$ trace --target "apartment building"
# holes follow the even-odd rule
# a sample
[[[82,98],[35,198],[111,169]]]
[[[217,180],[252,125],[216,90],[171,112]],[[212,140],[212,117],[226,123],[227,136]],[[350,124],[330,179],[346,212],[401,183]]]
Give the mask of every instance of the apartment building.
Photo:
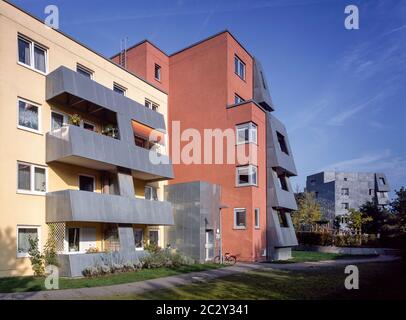
[[[209,260],[221,250],[235,255],[241,261],[255,261],[290,258],[292,248],[297,242],[289,213],[297,208],[289,178],[297,174],[286,130],[283,124],[273,114],[274,109],[264,71],[259,61],[239,43],[230,32],[224,31],[170,55],[164,52],[147,39],[129,48],[124,57],[125,64],[130,71],[137,73],[156,86],[169,92],[168,117],[169,121],[170,155],[173,162],[175,179],[171,180],[165,191],[166,197],[174,205],[175,226],[166,228],[167,242],[173,247],[181,248],[185,252],[193,252],[193,256],[201,260]],[[183,149],[191,141],[179,139],[172,126],[177,121],[181,132],[191,128],[203,138],[206,129],[232,130],[237,138],[232,146],[220,146],[226,152],[232,149],[237,154],[250,154],[245,163],[233,161],[198,162],[182,163],[174,150]],[[123,54],[118,54],[111,58],[118,63],[123,62]],[[203,146],[198,153],[204,154]],[[214,205],[205,205],[206,201]]]
[[[123,68],[62,33],[46,26],[43,22],[5,1],[0,1],[0,57],[2,61],[0,71],[0,143],[3,150],[0,154],[0,172],[3,182],[0,187],[0,201],[3,206],[0,216],[0,276],[32,274],[28,257],[29,239],[37,237],[41,249],[50,235],[55,239],[61,264],[60,275],[79,276],[84,268],[104,258],[107,252],[115,252],[124,260],[133,260],[142,255],[145,242],[155,242],[164,247],[165,240],[162,226],[174,224],[171,204],[163,200],[165,182],[173,177],[173,168],[166,154],[168,94],[166,90]],[[154,165],[148,158],[152,148],[168,161]],[[146,100],[152,105],[149,109],[144,106]],[[153,133],[155,140],[147,139]]]
[[[314,192],[317,200],[321,206],[323,216],[332,223],[336,216],[341,216],[347,213],[349,208],[357,209],[368,201],[375,202],[381,206],[389,205],[389,198],[388,193],[390,189],[387,177],[382,173],[350,172],[345,172],[325,171],[308,176],[306,180],[306,190],[309,192]]]

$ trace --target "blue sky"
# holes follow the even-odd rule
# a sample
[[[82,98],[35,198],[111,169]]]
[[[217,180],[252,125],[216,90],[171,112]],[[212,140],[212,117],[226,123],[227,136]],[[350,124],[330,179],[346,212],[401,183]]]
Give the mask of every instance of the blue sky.
[[[41,18],[45,18],[44,9],[47,4],[56,4],[60,11],[60,29],[108,57],[120,49],[120,39],[128,36],[129,44],[148,38],[166,52],[171,53],[224,29],[229,29],[251,53],[260,59],[266,72],[276,110],[274,114],[284,122],[288,131],[299,174],[292,183],[304,187],[306,175],[329,169],[352,171],[379,171],[387,174],[392,187],[398,189],[406,183],[406,1],[387,0],[383,1],[287,0],[274,1],[206,0],[140,1],[52,0],[13,0],[16,4]],[[360,16],[360,30],[348,30],[344,28],[344,7],[349,4],[358,5]]]

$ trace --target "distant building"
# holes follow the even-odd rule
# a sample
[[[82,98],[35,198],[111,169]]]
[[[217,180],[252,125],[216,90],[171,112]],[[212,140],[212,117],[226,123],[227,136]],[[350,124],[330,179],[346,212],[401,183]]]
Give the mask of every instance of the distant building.
[[[307,192],[314,192],[317,200],[321,205],[323,217],[332,221],[338,216],[346,214],[350,208],[358,209],[368,201],[376,202],[379,205],[384,206],[389,204],[389,199],[388,192],[391,190],[386,177],[383,173],[346,172],[345,172],[324,171],[307,177],[306,188]]]

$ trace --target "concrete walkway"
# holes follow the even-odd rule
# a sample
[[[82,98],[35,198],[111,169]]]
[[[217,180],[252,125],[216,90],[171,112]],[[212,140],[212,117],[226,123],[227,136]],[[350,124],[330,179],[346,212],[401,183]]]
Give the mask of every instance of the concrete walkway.
[[[375,258],[356,259],[330,260],[316,262],[294,263],[288,264],[266,263],[238,263],[234,266],[218,269],[199,272],[195,272],[179,275],[136,282],[103,287],[58,290],[20,293],[0,293],[0,300],[63,300],[70,299],[79,300],[97,298],[108,296],[132,294],[141,294],[147,291],[154,290],[159,290],[192,283],[206,281],[248,271],[269,269],[288,270],[294,270],[298,271],[312,268],[331,267],[340,265],[344,265],[375,262],[388,262],[397,260],[399,257],[389,256],[379,256]]]

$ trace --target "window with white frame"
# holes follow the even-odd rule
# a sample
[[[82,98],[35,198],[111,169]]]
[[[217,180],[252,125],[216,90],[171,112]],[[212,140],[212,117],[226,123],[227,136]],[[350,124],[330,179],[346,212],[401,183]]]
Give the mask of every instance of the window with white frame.
[[[245,76],[246,70],[245,72],[246,67],[244,62],[236,55],[234,56],[235,72],[241,79],[245,80]]]
[[[255,224],[254,224],[256,229],[259,229],[260,227],[260,210],[259,208],[255,208],[254,213]]]
[[[146,107],[154,111],[157,111],[159,106],[159,105],[149,100],[145,99],[145,107]]]
[[[236,170],[236,185],[239,186],[256,186],[257,184],[257,167],[252,165],[248,165],[248,166],[237,167]]]
[[[234,211],[234,228],[237,229],[245,229],[246,227],[246,209],[244,208],[235,208]]]
[[[116,83],[114,83],[113,86],[113,91],[124,96],[125,96],[126,91],[127,89],[120,85]]]
[[[18,35],[18,59],[19,63],[29,67],[35,70],[45,74],[47,71],[47,49],[43,46],[21,35]]]
[[[93,76],[94,72],[86,67],[80,64],[77,64],[77,66],[76,71],[80,74],[90,79],[93,79]]]
[[[67,124],[68,124],[68,115],[60,112],[58,111],[52,111],[51,114],[51,130],[55,130],[59,129],[63,126]]]
[[[148,232],[149,238],[149,243],[151,244],[158,245],[159,243],[159,230],[149,230],[149,234]]]
[[[26,163],[21,162],[17,162],[17,191],[22,193],[45,194],[47,190],[47,169],[44,167]]]
[[[152,186],[145,186],[144,191],[145,199],[150,200],[158,200],[157,193],[157,188],[156,188]]]
[[[134,236],[135,246],[136,250],[142,250],[144,246],[144,234],[143,229],[139,228],[135,228],[134,231]]]
[[[257,125],[252,122],[248,122],[237,126],[236,128],[237,134],[237,144],[252,143],[257,143]]]
[[[40,239],[40,227],[36,226],[17,226],[17,257],[28,257],[29,255],[30,243],[30,239],[34,240],[35,239]],[[39,246],[40,248],[40,243]]]
[[[17,123],[18,128],[38,133],[41,131],[41,121],[40,106],[28,101],[18,97],[18,125]]]

